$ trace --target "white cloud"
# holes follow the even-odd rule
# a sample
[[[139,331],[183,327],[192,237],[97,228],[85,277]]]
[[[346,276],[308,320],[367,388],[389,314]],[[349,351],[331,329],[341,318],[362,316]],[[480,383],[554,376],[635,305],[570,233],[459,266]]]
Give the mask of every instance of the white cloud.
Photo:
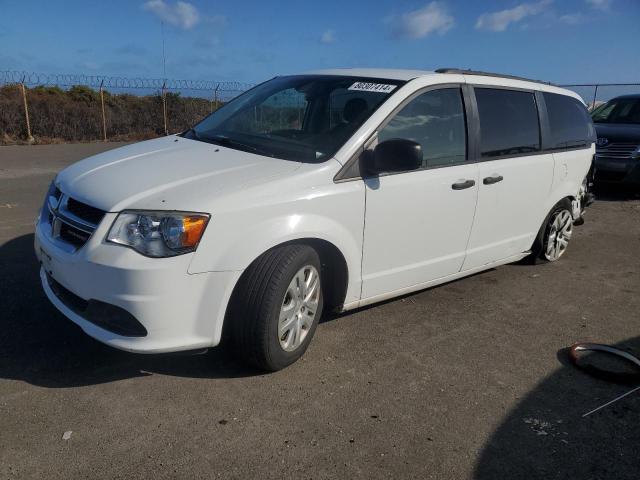
[[[440,3],[434,1],[422,8],[399,15],[394,15],[386,18],[386,22],[390,25],[393,36],[401,38],[417,39],[425,37],[432,33],[445,34],[454,24],[454,19]]]
[[[588,5],[595,9],[605,11],[611,10],[610,9],[612,3],[612,0],[585,0]]]
[[[320,42],[324,44],[330,44],[335,42],[336,40],[335,33],[333,30],[329,29],[324,32],[323,33],[320,38]]]
[[[585,15],[579,12],[571,13],[562,15],[558,18],[560,22],[570,25],[578,25],[584,23],[586,19]]]
[[[143,4],[143,9],[151,12],[165,22],[183,29],[190,29],[200,22],[200,14],[194,5],[188,2],[178,1],[174,4],[160,0],[149,0]]]
[[[490,13],[484,13],[478,18],[475,26],[476,28],[498,32],[506,30],[510,24],[518,22],[530,16],[536,15],[542,12],[551,4],[553,0],[540,0],[539,2],[533,3],[523,3],[513,8]]]

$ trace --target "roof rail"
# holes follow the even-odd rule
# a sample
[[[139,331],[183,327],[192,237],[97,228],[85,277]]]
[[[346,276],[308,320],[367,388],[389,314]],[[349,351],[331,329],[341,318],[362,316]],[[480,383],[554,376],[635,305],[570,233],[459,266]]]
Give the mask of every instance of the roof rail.
[[[444,73],[455,74],[472,75],[485,76],[518,80],[531,82],[549,85],[554,85],[550,82],[526,78],[517,76],[502,74],[488,72],[478,71],[468,69],[448,68],[440,68],[435,70],[436,73]]]

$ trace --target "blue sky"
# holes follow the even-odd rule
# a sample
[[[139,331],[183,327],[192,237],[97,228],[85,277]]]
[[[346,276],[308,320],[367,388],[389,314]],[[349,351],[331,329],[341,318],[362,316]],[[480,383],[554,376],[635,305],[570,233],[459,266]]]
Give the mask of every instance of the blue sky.
[[[162,78],[161,25],[164,21],[167,78],[254,82],[282,74],[327,67],[388,67],[432,69],[446,65],[516,74],[560,83],[621,82],[640,81],[640,0],[536,0],[529,2],[504,0],[470,1],[443,0],[438,2],[398,0],[350,1],[246,1],[162,0],[58,1],[0,0],[0,70],[22,70],[53,73],[78,73]]]

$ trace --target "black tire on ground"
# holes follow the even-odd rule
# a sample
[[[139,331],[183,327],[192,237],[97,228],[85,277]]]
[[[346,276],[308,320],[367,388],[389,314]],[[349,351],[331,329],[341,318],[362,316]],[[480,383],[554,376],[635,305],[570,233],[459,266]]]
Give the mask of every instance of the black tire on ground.
[[[266,252],[253,262],[244,273],[234,293],[231,313],[225,321],[230,323],[230,331],[237,356],[242,360],[262,370],[275,371],[282,369],[293,363],[303,355],[309,345],[322,314],[323,300],[321,283],[317,310],[313,322],[300,346],[292,351],[285,351],[280,344],[278,336],[278,326],[280,313],[288,286],[297,272],[307,265],[315,267],[322,283],[321,262],[317,252],[309,246],[292,244],[276,247]]]
[[[531,254],[526,259],[529,264],[538,264],[549,263],[549,260],[545,256],[545,248],[552,225],[552,219],[554,219],[556,214],[563,210],[572,211],[571,201],[568,198],[563,199],[554,206],[546,217],[531,248]]]

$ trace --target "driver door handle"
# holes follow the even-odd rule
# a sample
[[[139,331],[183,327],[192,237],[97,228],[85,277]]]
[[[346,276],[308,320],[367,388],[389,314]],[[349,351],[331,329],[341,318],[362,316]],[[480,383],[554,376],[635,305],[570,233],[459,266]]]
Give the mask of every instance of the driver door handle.
[[[473,187],[476,183],[475,180],[461,180],[451,185],[453,190],[461,190]]]
[[[485,177],[483,180],[483,184],[488,185],[497,183],[503,180],[503,176],[499,175],[492,175],[494,176]]]

